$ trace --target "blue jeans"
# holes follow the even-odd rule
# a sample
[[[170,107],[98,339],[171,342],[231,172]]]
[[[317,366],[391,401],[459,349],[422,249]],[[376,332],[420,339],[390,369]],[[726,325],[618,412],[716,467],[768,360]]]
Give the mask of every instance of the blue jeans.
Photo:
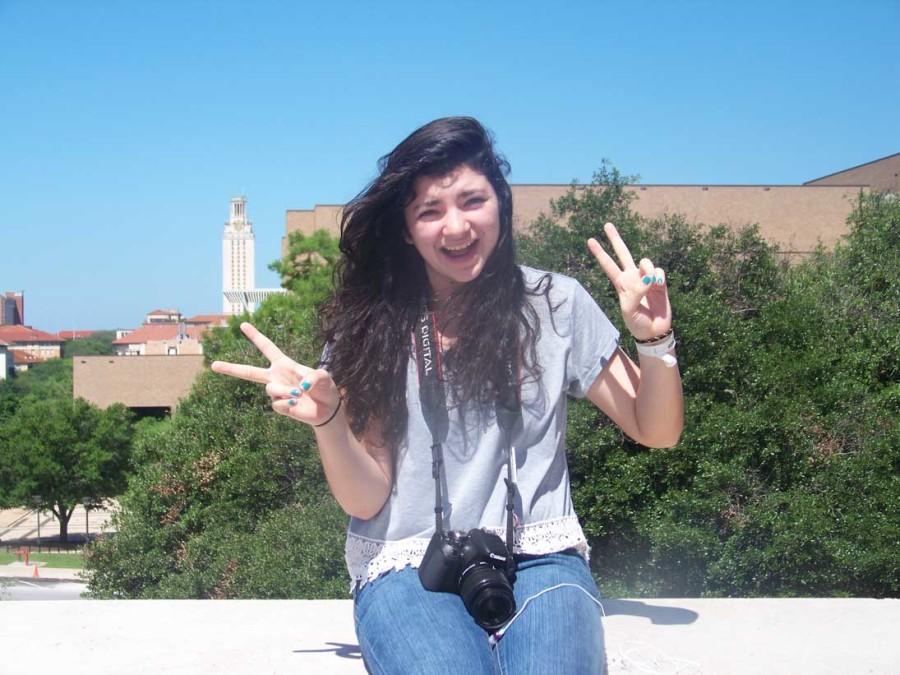
[[[527,599],[545,589],[564,583],[580,587],[565,586],[552,590],[532,599],[496,645],[491,647],[487,633],[474,622],[457,594],[429,592],[421,586],[416,569],[408,568],[388,573],[366,584],[355,594],[354,615],[357,636],[367,670],[375,675],[440,674],[466,675],[593,674],[605,672],[604,642],[600,607],[580,589],[599,600],[599,593],[584,559],[577,553],[569,551],[534,557],[517,557],[518,568],[514,591],[518,610],[522,609]]]

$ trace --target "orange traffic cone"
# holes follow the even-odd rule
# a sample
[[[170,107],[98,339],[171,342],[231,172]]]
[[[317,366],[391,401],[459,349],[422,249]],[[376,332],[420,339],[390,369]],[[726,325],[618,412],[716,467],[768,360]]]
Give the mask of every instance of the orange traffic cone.
[[[36,563],[33,568],[33,573],[32,577],[35,578],[39,578],[39,576],[38,567]]]

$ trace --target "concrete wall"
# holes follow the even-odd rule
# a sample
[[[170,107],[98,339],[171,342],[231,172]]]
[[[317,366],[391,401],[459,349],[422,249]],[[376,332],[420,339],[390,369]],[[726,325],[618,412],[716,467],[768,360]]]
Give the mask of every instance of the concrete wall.
[[[887,157],[834,173],[805,183],[805,185],[868,185],[874,190],[900,192],[900,152]]]
[[[203,356],[183,355],[179,356],[142,356],[138,357],[96,356],[74,357],[73,362],[73,388],[75,397],[81,397],[103,408],[117,402],[122,403],[129,407],[167,407],[173,410],[177,407],[179,400],[187,395],[196,379],[204,369]]]
[[[282,239],[281,252],[283,257],[287,252],[287,236],[294,231],[299,231],[305,234],[309,234],[322,228],[337,237],[340,232],[340,220],[343,210],[343,205],[317,205],[311,210],[287,210],[285,216],[285,235]]]
[[[194,339],[187,339],[183,340],[174,339],[170,340],[150,341],[145,344],[144,354],[149,355],[170,355],[169,350],[174,348],[176,355],[202,355],[202,343]]]
[[[69,675],[107,673],[181,673],[221,675],[252,673],[304,673],[320,675],[365,675],[354,627],[351,600],[79,600],[51,603],[36,601],[0,602],[0,611],[5,611],[3,673],[60,672]],[[895,635],[900,615],[900,599],[643,599],[639,600],[604,600],[606,656],[610,675],[642,673],[693,675],[813,675],[859,673],[879,675],[899,672],[900,644]]]
[[[846,221],[860,192],[861,187],[745,186],[698,186],[637,186],[630,189],[637,197],[633,204],[634,210],[642,216],[656,218],[669,214],[683,214],[688,221],[710,225],[724,224],[734,228],[753,223],[759,224],[761,233],[768,241],[777,243],[785,252],[806,253],[813,251],[819,241],[827,247],[832,247],[847,230]]]
[[[785,252],[805,254],[813,251],[819,242],[830,248],[847,231],[846,220],[862,187],[845,184],[839,185],[779,186],[677,185],[633,185],[626,189],[635,196],[632,207],[637,213],[647,218],[657,218],[667,215],[681,214],[690,222],[712,225],[724,224],[733,227],[756,223],[767,240],[777,243]],[[542,213],[550,215],[550,201],[559,198],[569,190],[568,185],[512,185],[514,225],[517,230],[523,230]],[[287,252],[287,237],[293,230],[309,234],[318,229],[325,229],[336,237],[340,232],[341,205],[317,205],[313,210],[287,210],[285,220],[285,237],[282,241],[282,256]]]

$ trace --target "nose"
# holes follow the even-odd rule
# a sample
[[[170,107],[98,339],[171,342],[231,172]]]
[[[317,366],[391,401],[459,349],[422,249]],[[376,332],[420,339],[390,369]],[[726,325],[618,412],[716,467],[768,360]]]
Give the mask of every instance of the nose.
[[[445,220],[443,231],[445,237],[452,238],[457,238],[468,233],[470,227],[464,212],[456,208],[450,209]]]

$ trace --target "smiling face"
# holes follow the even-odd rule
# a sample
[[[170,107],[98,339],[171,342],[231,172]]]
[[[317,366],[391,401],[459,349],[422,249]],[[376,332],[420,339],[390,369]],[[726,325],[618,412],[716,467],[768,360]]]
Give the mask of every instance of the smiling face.
[[[498,242],[500,228],[499,203],[497,195],[488,178],[465,164],[442,176],[421,176],[414,181],[414,200],[404,209],[407,242],[414,246],[424,260],[432,292],[440,300],[446,299],[456,286],[472,281],[480,275]]]

